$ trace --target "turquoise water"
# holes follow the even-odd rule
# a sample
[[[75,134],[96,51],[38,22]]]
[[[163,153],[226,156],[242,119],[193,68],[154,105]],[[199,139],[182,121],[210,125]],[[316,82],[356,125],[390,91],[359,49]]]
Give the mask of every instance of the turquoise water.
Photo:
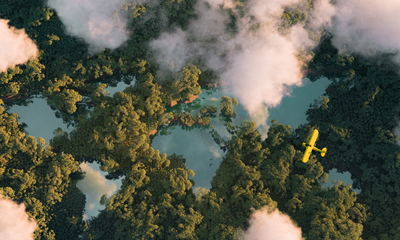
[[[182,129],[179,125],[169,129],[170,135],[156,135],[152,143],[152,147],[159,150],[162,153],[183,155],[186,160],[187,167],[195,172],[195,176],[190,178],[196,182],[194,188],[201,187],[211,189],[211,181],[222,159],[225,154],[214,140],[208,130],[193,129],[189,131]],[[232,124],[239,125],[245,121],[255,121],[257,125],[256,129],[259,131],[264,140],[267,136],[268,130],[272,120],[277,119],[279,123],[289,125],[294,129],[300,125],[307,123],[305,114],[311,104],[323,94],[330,81],[326,79],[321,79],[314,83],[311,82],[307,79],[303,79],[303,87],[293,87],[291,95],[283,98],[280,105],[275,108],[270,108],[264,107],[257,116],[250,116],[241,104],[237,106],[233,105],[233,109],[237,116],[232,120]],[[219,108],[216,114],[216,117],[211,119],[211,125],[225,141],[229,140],[231,136],[223,125],[218,116],[220,112],[220,101],[222,96],[234,97],[233,93],[226,91],[221,91],[213,92],[203,91],[193,103],[189,104],[181,104],[174,108],[187,109],[195,109],[204,105],[208,106],[211,104]],[[322,187],[333,187],[331,181],[338,179],[345,183],[353,184],[348,172],[343,174],[337,173],[334,168],[329,174],[328,182]],[[192,110],[192,114],[196,114],[200,110]],[[357,189],[356,192],[361,192]]]
[[[179,125],[173,128],[169,128],[170,135],[158,135],[153,139],[152,147],[168,155],[175,153],[186,158],[186,165],[196,173],[192,179],[196,182],[194,188],[201,187],[211,189],[210,182],[225,153],[219,147],[208,130],[192,129],[191,131],[183,130]],[[277,119],[278,123],[287,124],[296,129],[301,124],[306,123],[305,113],[314,100],[323,94],[326,87],[330,82],[326,79],[321,79],[314,83],[304,78],[304,83],[302,87],[294,87],[290,96],[286,96],[276,108],[263,108],[257,116],[250,117],[239,102],[238,106],[232,105],[237,117],[231,120],[233,124],[238,125],[246,120],[250,121],[255,120],[257,127],[264,140],[267,136],[268,129],[273,119]],[[27,106],[13,106],[8,112],[20,114],[20,122],[24,122],[29,126],[25,129],[36,138],[43,137],[47,144],[53,136],[53,131],[59,127],[66,132],[70,132],[73,128],[63,124],[62,118],[57,118],[54,111],[48,106],[45,99],[36,98]],[[98,214],[98,210],[105,209],[99,203],[101,195],[107,192],[110,197],[121,186],[121,180],[111,181],[104,178],[106,173],[100,171],[99,164],[93,163],[82,166],[86,171],[87,177],[78,183],[78,187],[88,196],[85,215],[89,218]],[[183,104],[177,107],[193,109],[199,106],[212,104],[217,107],[222,96],[234,97],[230,92],[220,91],[209,94],[203,91],[199,98],[190,104]],[[324,187],[333,187],[331,181],[338,179],[345,183],[352,184],[349,173],[339,174],[335,169],[329,172],[328,183]],[[216,117],[212,119],[211,124],[223,139],[229,140],[231,136],[218,118],[219,108]],[[119,91],[123,91],[128,85],[122,82],[113,86],[109,86],[106,90],[110,92],[110,96]],[[199,110],[192,110],[192,114],[196,114]]]

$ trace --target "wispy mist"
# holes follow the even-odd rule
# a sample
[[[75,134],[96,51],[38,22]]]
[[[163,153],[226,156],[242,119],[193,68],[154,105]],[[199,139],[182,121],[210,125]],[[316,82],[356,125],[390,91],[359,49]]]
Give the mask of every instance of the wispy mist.
[[[9,240],[34,240],[34,230],[38,227],[35,221],[30,219],[28,215],[25,210],[25,204],[18,204],[11,200],[3,199],[1,195],[0,198],[0,239]]]
[[[280,214],[278,209],[276,209],[270,213],[268,213],[268,209],[269,208],[265,207],[260,210],[254,211],[250,218],[250,226],[244,234],[240,236],[238,240],[303,240],[301,228],[297,227],[293,222],[288,215],[284,214]]]
[[[385,52],[396,53],[400,50],[400,32],[397,24],[400,20],[400,2],[392,0],[383,1],[367,0],[362,1],[354,0],[337,0],[335,7],[336,11],[332,23],[328,30],[333,33],[332,44],[340,50],[349,53],[359,53],[368,56]],[[400,63],[400,58],[397,54],[396,60]]]
[[[195,11],[199,18],[190,22],[187,32],[189,43],[187,47],[189,48],[192,55],[191,57],[196,57],[201,59],[204,61],[205,67],[212,69],[219,74],[226,70],[229,59],[222,56],[234,49],[233,37],[226,32],[227,24],[229,23],[230,19],[228,12],[224,9],[233,7],[235,5],[229,0],[219,0],[207,1],[199,0],[195,6]]]
[[[4,72],[10,67],[14,67],[18,64],[22,64],[32,59],[36,58],[38,53],[38,49],[36,45],[29,37],[26,33],[24,29],[19,30],[14,27],[9,27],[8,24],[9,20],[0,19],[0,72]]]
[[[250,0],[249,5],[250,9],[249,14],[253,15],[257,20],[258,22],[263,23],[268,23],[269,21],[272,23],[276,23],[277,18],[280,18],[284,10],[284,7],[298,3],[301,0],[272,0],[268,1],[260,0]]]
[[[166,33],[170,38],[161,37],[150,44],[154,52],[158,52],[157,60],[162,63],[159,68],[172,70],[170,66],[173,59],[178,58],[182,60],[176,69],[185,65],[185,59],[179,56],[184,52],[187,59],[200,58],[205,67],[213,69],[219,76],[219,80],[229,83],[225,87],[230,90],[251,115],[265,115],[264,111],[258,113],[264,106],[275,107],[279,105],[283,97],[291,94],[291,86],[302,86],[302,66],[303,62],[299,60],[298,55],[312,49],[317,43],[311,40],[302,25],[293,26],[284,36],[278,29],[285,6],[299,3],[299,0],[271,1],[252,0],[247,3],[247,13],[241,17],[233,2],[226,0],[199,0],[195,6],[198,19],[192,20],[187,31],[178,30],[174,33]],[[226,30],[230,19],[227,8],[231,8],[237,19],[237,35],[229,34]],[[316,14],[313,26],[317,27],[328,20]],[[167,47],[170,39],[174,39],[173,47]]]
[[[316,44],[309,39],[307,31],[300,25],[292,27],[286,35],[282,35],[278,30],[280,19],[285,7],[300,2],[295,0],[277,1],[267,1],[251,0],[248,5],[250,10],[245,17],[239,19],[238,23],[239,31],[234,40],[237,51],[229,51],[228,56],[231,63],[227,71],[220,75],[222,80],[228,82],[230,89],[249,113],[251,115],[257,115],[258,109],[262,109],[262,105],[269,107],[275,107],[279,105],[283,97],[291,94],[291,86],[301,86],[303,76],[301,68],[302,64],[297,57],[299,51],[303,51],[312,48]]]
[[[227,0],[223,1],[213,2],[198,1],[195,7],[198,19],[189,23],[188,31],[183,31],[179,28],[171,32],[165,32],[158,38],[150,41],[150,47],[149,56],[159,64],[158,76],[162,78],[169,73],[176,73],[187,64],[189,60],[197,57],[206,59],[206,66],[218,72],[222,71],[226,64],[219,56],[226,50],[227,43],[230,43],[230,37],[225,33],[226,25],[229,21],[229,16],[226,11],[219,8],[218,4],[233,5]]]
[[[177,29],[175,32],[171,33],[164,32],[156,39],[150,42],[149,46],[152,50],[152,57],[159,65],[159,73],[158,77],[162,78],[166,74],[170,72],[178,72],[185,64],[188,58],[189,58],[186,45],[186,35],[181,29]]]
[[[333,15],[334,15],[336,11],[336,7],[331,4],[329,0],[316,0],[313,6],[313,12],[312,16],[313,20],[310,24],[312,28],[318,28],[321,26],[331,23],[331,19]]]
[[[79,37],[85,40],[89,45],[89,51],[91,54],[100,52],[106,48],[115,49],[122,45],[129,37],[129,33],[127,29],[128,16],[124,14],[120,10],[119,15],[114,14],[126,0],[48,0],[47,5],[51,8],[55,9],[60,19],[66,27],[66,33],[72,36]]]

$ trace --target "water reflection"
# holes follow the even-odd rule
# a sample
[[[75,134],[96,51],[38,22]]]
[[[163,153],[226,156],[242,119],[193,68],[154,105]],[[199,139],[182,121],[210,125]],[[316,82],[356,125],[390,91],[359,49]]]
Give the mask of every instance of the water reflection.
[[[199,98],[188,104],[179,104],[169,110],[189,112],[193,115],[199,113],[203,105],[209,106],[213,105],[218,108],[216,113],[210,114],[212,129],[204,126],[190,127],[184,127],[173,125],[157,132],[152,141],[152,147],[162,153],[183,155],[186,159],[186,165],[197,174],[192,178],[196,183],[195,187],[211,188],[211,180],[225,153],[220,147],[224,140],[229,140],[231,137],[223,123],[229,119],[220,118],[220,101],[222,96],[234,97],[232,93],[225,91],[203,91]],[[294,87],[291,96],[284,97],[280,105],[275,108],[260,107],[258,115],[250,117],[241,104],[232,107],[237,116],[230,118],[233,125],[239,125],[246,120],[257,122],[257,129],[264,140],[267,136],[269,125],[273,119],[277,119],[279,123],[286,124],[294,128],[307,122],[305,114],[311,103],[324,93],[325,89],[330,82],[326,79],[320,79],[316,82],[312,83],[306,80],[303,87]],[[26,106],[15,105],[10,108],[9,113],[17,113],[20,117],[20,122],[27,124],[27,132],[36,138],[42,137],[48,142],[54,136],[53,131],[59,127],[65,132],[70,133],[74,127],[67,127],[62,118],[57,118],[54,111],[48,106],[45,99],[36,97]],[[87,206],[86,214],[89,218],[97,215],[97,211],[105,208],[99,204],[97,197],[101,194],[91,192],[90,188],[82,187],[83,192],[88,196],[92,194],[96,195]],[[107,173],[100,171],[98,163],[88,163],[85,167],[94,169],[89,171],[98,177],[100,173],[103,180],[95,181],[90,181],[90,185],[98,182],[97,188],[108,184],[105,180],[114,183],[119,190],[121,183],[121,178],[116,181],[109,181],[104,178]],[[124,82],[118,82],[112,81],[106,89],[112,95],[118,91],[123,91],[127,86],[135,84],[132,77]],[[332,186],[331,180],[338,179],[346,183],[352,184],[349,173],[340,174],[334,169],[329,172],[329,180],[323,187]],[[213,130],[219,134],[221,143],[219,145],[210,132]],[[108,198],[111,194],[110,189],[104,188],[103,194],[109,193]],[[78,184],[84,185],[83,181]]]
[[[70,133],[75,127],[70,126],[59,116],[57,116],[58,111],[54,111],[47,103],[47,100],[38,96],[33,98],[26,102],[28,104],[14,105],[7,111],[10,113],[15,113],[19,114],[21,125],[24,123],[28,126],[24,129],[29,133],[28,136],[32,136],[36,138],[42,137],[48,143],[54,136],[53,132],[58,128],[61,128],[63,132]],[[85,178],[77,183],[77,187],[86,195],[86,203],[84,215],[84,220],[97,216],[99,211],[105,208],[105,206],[100,205],[99,202],[102,195],[107,193],[110,198],[120,187],[122,178],[115,180],[108,180],[104,177],[109,173],[100,171],[100,164],[93,162],[91,163],[84,163],[80,164],[81,169],[86,173]],[[111,97],[116,91],[123,91],[129,84],[122,82],[117,83],[112,86],[108,86],[106,89],[110,94]],[[93,108],[89,110],[93,112]]]
[[[352,185],[353,181],[351,178],[351,173],[349,172],[340,173],[335,169],[333,169],[328,172],[328,175],[329,173],[327,183],[323,185],[323,188],[332,187],[334,186],[333,180],[334,181],[338,180],[346,184]],[[358,194],[362,191],[358,189],[351,189],[354,191]]]
[[[159,130],[152,141],[152,148],[160,150],[160,154],[164,152],[168,155],[175,153],[186,158],[186,163],[187,167],[195,172],[195,176],[192,178],[195,182],[195,187],[202,187],[207,189],[211,188],[211,180],[219,166],[225,153],[220,147],[226,145],[227,141],[231,138],[231,134],[226,129],[224,122],[229,121],[236,126],[247,120],[251,121],[258,119],[251,118],[241,104],[237,106],[233,105],[234,117],[223,117],[221,114],[221,105],[220,103],[222,96],[234,97],[232,93],[227,91],[207,91],[203,89],[201,95],[191,103],[185,104],[178,104],[172,107],[167,107],[167,111],[174,111],[191,113],[193,115],[197,114],[203,106],[208,106],[212,105],[217,107],[217,112],[205,115],[211,117],[211,124],[212,128],[208,126],[198,126],[184,127],[180,126],[176,123],[172,124],[168,127]],[[263,131],[267,123],[261,121],[257,121],[257,127],[261,129],[265,139],[267,131]],[[266,106],[263,112],[267,112]]]
[[[185,158],[188,169],[192,169],[196,175],[192,178],[195,182],[194,188],[201,187],[211,189],[211,181],[225,153],[220,147],[224,145],[223,141],[229,140],[231,136],[223,125],[227,119],[223,119],[219,117],[221,108],[220,103],[222,96],[234,97],[232,93],[228,91],[203,91],[199,98],[188,104],[178,104],[171,108],[167,108],[167,111],[185,111],[196,115],[204,105],[208,106],[212,105],[217,107],[217,112],[211,115],[211,123],[212,129],[202,126],[182,127],[175,124],[167,128],[161,129],[154,137],[152,141],[152,147],[159,150],[166,153],[170,155],[174,153],[181,155]],[[233,125],[239,125],[245,121],[255,121],[257,125],[256,129],[259,131],[263,139],[267,138],[268,131],[270,122],[275,118],[280,123],[289,125],[295,129],[301,124],[307,123],[305,113],[314,100],[323,94],[330,81],[326,79],[320,79],[318,82],[312,83],[306,80],[303,87],[294,87],[291,95],[284,98],[279,106],[269,109],[265,106],[261,106],[256,116],[249,116],[247,112],[239,102],[238,106],[233,105],[233,109],[236,114],[230,119]],[[334,169],[329,172],[329,177],[327,183],[322,187],[333,187],[332,181],[337,179],[345,183],[352,184],[349,171],[343,174]],[[211,134],[213,130],[221,137],[216,140],[215,135]],[[355,190],[358,194],[361,190]]]

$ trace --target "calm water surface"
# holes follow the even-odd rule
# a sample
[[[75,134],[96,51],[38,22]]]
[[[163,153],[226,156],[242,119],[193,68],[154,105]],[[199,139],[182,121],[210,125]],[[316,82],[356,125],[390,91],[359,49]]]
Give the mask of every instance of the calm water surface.
[[[210,183],[225,153],[219,147],[208,130],[194,129],[187,131],[178,126],[168,129],[170,135],[158,135],[153,139],[152,147],[162,153],[183,155],[186,160],[187,167],[195,172],[195,176],[190,178],[196,182],[194,188],[201,187],[211,189]],[[273,119],[277,119],[279,123],[290,125],[294,129],[307,122],[305,113],[314,100],[323,94],[330,81],[326,79],[320,79],[312,84],[308,79],[304,79],[303,87],[294,87],[291,95],[283,98],[281,104],[275,108],[269,109],[265,107],[257,116],[250,117],[239,102],[238,106],[232,105],[236,115],[231,124],[238,125],[245,121],[256,121],[258,130],[264,140],[267,136],[268,129]],[[36,138],[43,137],[47,143],[54,136],[53,131],[59,127],[64,131],[69,133],[74,128],[66,126],[60,118],[56,118],[55,113],[47,104],[45,99],[36,98],[27,106],[13,106],[8,112],[17,113],[20,117],[19,121],[24,122],[29,126],[25,129]],[[87,195],[85,218],[98,215],[98,211],[105,208],[99,204],[100,197],[106,193],[111,197],[121,185],[121,180],[111,181],[104,178],[106,173],[99,170],[99,164],[95,163],[89,164],[84,163],[80,166],[86,173],[86,177],[76,185]],[[218,108],[217,117],[212,119],[211,125],[225,141],[229,140],[231,136],[223,125],[224,122],[219,120],[219,104],[222,96],[235,97],[228,91],[219,91],[210,93],[203,91],[193,103],[180,105],[175,107],[188,110],[193,108],[192,115],[200,111],[196,107],[212,104]],[[333,187],[331,181],[337,179],[345,183],[352,184],[349,173],[339,174],[335,169],[329,172],[329,180],[323,187]],[[118,91],[123,91],[128,85],[120,81],[116,86],[105,88],[112,95]],[[359,193],[359,190],[354,190]]]

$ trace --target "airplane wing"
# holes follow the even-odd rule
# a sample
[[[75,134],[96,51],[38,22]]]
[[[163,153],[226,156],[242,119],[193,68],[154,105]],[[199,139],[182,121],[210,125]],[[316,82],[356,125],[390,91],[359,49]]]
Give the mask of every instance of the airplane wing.
[[[315,129],[314,130],[312,134],[312,136],[309,142],[309,144],[312,148],[313,147],[318,137],[319,132],[317,131],[319,130]]]
[[[312,147],[307,146],[302,159],[302,162],[306,163],[309,159],[311,153],[313,149]],[[304,143],[303,146],[306,146]]]

